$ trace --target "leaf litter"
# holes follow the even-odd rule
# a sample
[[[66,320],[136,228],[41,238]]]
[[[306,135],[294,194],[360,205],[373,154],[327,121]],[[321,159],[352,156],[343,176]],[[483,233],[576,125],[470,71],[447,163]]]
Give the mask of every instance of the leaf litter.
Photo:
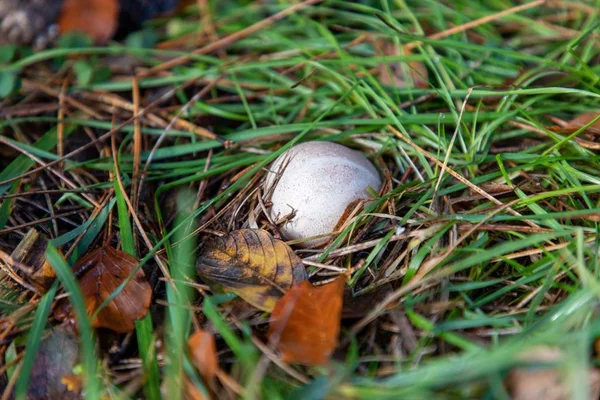
[[[97,353],[102,375],[120,397],[160,396],[161,365],[170,363],[162,341],[164,309],[175,306],[164,299],[164,286],[176,284],[157,270],[156,262],[170,267],[179,243],[170,241],[174,216],[167,204],[183,184],[196,189],[201,245],[197,270],[202,282],[176,282],[201,292],[199,303],[189,304],[190,325],[185,328],[193,367],[203,379],[218,377],[210,396],[232,398],[253,394],[251,374],[264,378],[260,395],[284,397],[306,382],[304,389],[321,396],[356,398],[440,396],[453,398],[502,396],[502,381],[516,398],[525,384],[565,398],[589,370],[582,367],[579,381],[557,379],[555,368],[539,376],[522,367],[522,350],[499,357],[494,349],[510,349],[512,336],[529,348],[539,342],[590,342],[596,337],[595,276],[579,280],[571,271],[584,265],[594,271],[598,195],[596,121],[571,142],[547,134],[548,130],[570,136],[597,117],[597,95],[590,83],[597,65],[596,45],[584,24],[596,11],[592,4],[547,1],[509,2],[500,11],[485,4],[446,2],[433,13],[427,4],[392,5],[384,13],[375,2],[281,3],[282,13],[256,12],[256,4],[226,3],[213,8],[202,0],[179,18],[149,27],[158,48],[186,51],[178,57],[141,50],[139,36],[108,50],[120,56],[79,53],[82,60],[100,65],[103,73],[82,79],[82,64],[43,53],[14,65],[23,84],[9,86],[0,113],[11,121],[3,124],[0,167],[0,247],[2,253],[1,345],[11,344],[15,354],[4,351],[1,386],[10,388],[10,369],[19,366],[33,311],[53,278],[36,255],[8,257],[34,228],[62,249],[79,277],[89,315],[112,294],[116,296],[95,318]],[[302,250],[279,241],[277,222],[266,218],[259,187],[266,158],[293,137],[335,141],[363,151],[388,175],[389,187],[365,214],[355,217],[328,249]],[[63,30],[85,30],[101,43],[114,33],[114,3],[90,1],[72,3],[62,22]],[[135,250],[143,237],[151,250],[141,256],[148,282],[140,269],[124,287],[138,261],[100,243],[118,231],[121,247]],[[131,192],[132,209],[112,209],[114,173]],[[108,159],[114,156],[104,140],[112,136],[119,145],[116,173]],[[361,272],[347,286],[341,278],[321,286],[342,271]],[[206,398],[187,378],[185,393],[192,398]],[[66,375],[56,381],[77,387],[79,375]],[[303,43],[303,52],[289,48],[288,34]],[[347,332],[340,314],[359,321]],[[136,221],[132,244],[126,232],[131,217]],[[197,27],[202,6],[202,32],[188,31],[185,24]],[[335,350],[347,356],[343,377],[333,376],[345,360]],[[271,364],[261,370],[257,348]],[[93,17],[79,19],[87,2]],[[2,48],[3,64],[15,57]],[[246,308],[239,314],[233,304],[243,301]],[[142,175],[139,163],[150,160]],[[525,390],[525,398],[539,395]]]

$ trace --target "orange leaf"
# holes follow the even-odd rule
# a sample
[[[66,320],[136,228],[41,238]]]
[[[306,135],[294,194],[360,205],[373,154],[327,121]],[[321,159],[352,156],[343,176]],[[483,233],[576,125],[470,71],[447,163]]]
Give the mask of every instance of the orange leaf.
[[[290,363],[298,363],[310,366],[326,364],[337,345],[340,327],[343,294],[345,279],[343,275],[330,284],[319,286],[314,286],[308,281],[304,281],[292,287],[277,303],[273,311],[268,333],[269,339],[276,343],[276,347],[281,351],[283,360]]]
[[[191,356],[191,360],[193,364],[207,381],[211,381],[216,376],[218,368],[218,359],[214,335],[211,333],[200,329],[190,336],[187,343],[189,352]]]
[[[133,271],[138,264],[137,260],[129,254],[109,246],[105,246],[96,250],[79,260],[73,268],[77,274],[83,274],[79,280],[88,315],[92,315],[97,309]],[[108,328],[121,333],[132,331],[135,327],[135,320],[145,316],[150,305],[152,290],[146,280],[142,270],[138,270],[134,277],[128,282],[120,293],[105,307],[100,311],[92,322],[92,326],[96,328],[101,327]]]
[[[77,32],[88,34],[96,43],[104,43],[110,39],[116,31],[118,23],[119,7],[119,2],[116,0],[64,0],[59,19],[60,33]]]

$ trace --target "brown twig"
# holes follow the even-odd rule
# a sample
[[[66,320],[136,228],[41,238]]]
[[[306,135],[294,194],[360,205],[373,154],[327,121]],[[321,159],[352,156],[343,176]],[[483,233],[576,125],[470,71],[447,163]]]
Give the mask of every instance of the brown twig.
[[[275,22],[284,18],[309,6],[322,2],[323,0],[305,0],[275,14],[239,31],[229,35],[192,52],[193,55],[199,55],[208,54],[216,50],[223,49],[230,46],[236,42],[249,36],[265,28]],[[146,71],[142,76],[152,75],[186,63],[191,60],[189,56],[181,56],[152,68]]]

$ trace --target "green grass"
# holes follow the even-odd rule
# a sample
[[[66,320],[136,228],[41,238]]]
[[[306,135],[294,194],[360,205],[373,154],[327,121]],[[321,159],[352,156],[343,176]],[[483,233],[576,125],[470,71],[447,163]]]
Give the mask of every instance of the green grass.
[[[70,301],[73,307],[74,313],[77,318],[81,349],[81,363],[83,367],[83,383],[86,396],[91,399],[100,399],[101,395],[101,388],[100,381],[96,375],[97,367],[97,358],[95,348],[95,338],[87,315],[83,297],[72,271],[62,256],[55,248],[50,245],[46,253],[48,261],[52,266],[58,278],[70,295]]]
[[[42,190],[40,179],[48,189],[65,189],[60,179],[48,170],[22,177],[38,165],[14,151],[0,161],[0,250],[10,253],[25,230],[10,227],[48,217],[48,200],[59,211],[84,206],[80,214],[57,220],[57,233],[50,222],[36,224],[64,254],[71,249],[67,263],[52,249],[48,257],[72,303],[79,322],[86,395],[161,398],[161,387],[180,388],[185,373],[202,392],[207,390],[185,355],[185,341],[193,328],[192,319],[216,334],[221,368],[239,386],[218,383],[216,393],[251,398],[478,398],[509,398],[503,381],[524,351],[539,345],[558,346],[568,355],[557,366],[564,369],[573,398],[586,398],[579,389],[585,370],[598,364],[593,345],[600,334],[598,311],[600,288],[599,248],[600,164],[596,139],[581,129],[573,133],[554,132],[551,117],[567,121],[585,112],[600,112],[599,20],[597,13],[579,12],[580,7],[599,8],[598,0],[557,1],[505,16],[443,38],[425,38],[523,3],[510,0],[416,0],[327,1],[300,11],[210,55],[190,55],[198,45],[173,49],[142,49],[115,42],[106,47],[56,48],[34,53],[24,51],[0,67],[23,78],[46,83],[57,89],[75,61],[66,56],[75,54],[93,69],[97,77],[84,84],[72,79],[66,94],[103,115],[101,120],[69,105],[65,118],[66,151],[88,148],[57,165],[57,112],[33,112],[0,120],[0,135],[25,152],[32,153],[62,172],[99,200],[107,195],[102,210],[94,210],[80,192],[11,196],[16,193]],[[329,368],[294,368],[295,374],[272,363],[260,383],[252,378],[262,356],[256,341],[265,342],[266,314],[237,314],[229,296],[190,289],[196,250],[212,233],[244,227],[264,170],[273,159],[295,143],[314,139],[333,141],[360,149],[392,177],[391,189],[367,207],[361,216],[315,258],[320,262],[348,268],[362,262],[350,280],[350,287],[368,306],[362,318],[344,321],[339,348]],[[107,353],[92,334],[69,266],[112,234],[122,249],[138,258],[147,275],[155,278],[153,313],[137,324],[135,334],[121,358],[109,364]],[[132,198],[134,125],[130,123],[116,134],[118,154],[105,154],[103,144],[90,144],[89,133],[98,137],[132,117],[131,109],[89,95],[105,94],[131,103],[132,80],[119,70],[103,78],[104,61],[116,56],[136,59],[140,66],[151,68],[169,58],[189,54],[189,61],[160,75],[139,77],[143,109],[172,89],[173,93],[147,110],[142,122],[143,151],[140,158],[142,170],[159,136],[165,139],[153,154],[136,213],[151,243],[148,250],[124,197]],[[236,32],[292,4],[292,2],[211,1],[211,17],[220,37]],[[17,396],[23,396],[55,293],[52,289],[41,299],[35,312],[24,316],[25,330],[15,332],[17,353],[25,351],[16,385]],[[200,100],[192,102],[180,118],[233,141],[231,149],[177,127],[165,132],[167,123],[209,82],[215,87]],[[197,26],[197,8],[191,7],[179,16],[147,26],[163,39],[174,39]],[[379,65],[399,62],[398,76],[410,82],[413,62],[424,64],[428,72],[425,87],[383,85]],[[126,358],[139,359],[139,372],[145,376],[130,394],[127,380],[114,385]],[[401,47],[419,40],[410,53],[382,54],[379,40]],[[374,240],[375,245],[342,257],[331,257],[337,249]],[[3,100],[3,108],[22,105],[30,93],[16,92]],[[161,281],[155,255],[163,261],[176,284]],[[30,101],[56,105],[57,98],[39,94]],[[112,178],[115,158],[125,190]],[[386,302],[375,295],[384,290],[394,299]],[[186,200],[175,201],[180,191],[192,193]],[[410,237],[394,236],[400,225]],[[39,69],[57,78],[49,84]],[[327,271],[312,270],[319,281]],[[300,383],[297,373],[308,378],[309,384]],[[477,196],[477,187],[490,195]]]

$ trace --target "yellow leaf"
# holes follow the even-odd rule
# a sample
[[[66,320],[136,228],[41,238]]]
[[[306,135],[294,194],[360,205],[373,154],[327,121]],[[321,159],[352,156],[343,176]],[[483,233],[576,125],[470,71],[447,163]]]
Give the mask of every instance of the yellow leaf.
[[[234,292],[249,303],[264,311],[271,311],[279,298],[293,285],[307,279],[307,274],[300,258],[294,254],[291,248],[282,241],[275,239],[266,231],[258,229],[243,229],[235,231],[224,237],[217,238],[208,243],[198,260],[196,267],[199,275],[209,281],[222,286],[224,290]]]

